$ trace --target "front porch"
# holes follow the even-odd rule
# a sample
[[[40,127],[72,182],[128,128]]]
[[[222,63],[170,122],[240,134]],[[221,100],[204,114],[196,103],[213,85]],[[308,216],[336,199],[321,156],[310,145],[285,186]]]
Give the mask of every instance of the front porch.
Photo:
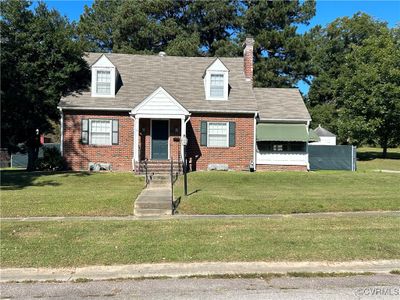
[[[174,173],[182,171],[183,162],[184,156],[184,146],[182,141],[186,139],[186,127],[190,114],[183,106],[161,87],[160,87],[135,108],[131,112],[131,116],[134,120],[133,167],[136,174],[143,174],[147,170],[150,174],[165,173],[170,172],[172,166]]]

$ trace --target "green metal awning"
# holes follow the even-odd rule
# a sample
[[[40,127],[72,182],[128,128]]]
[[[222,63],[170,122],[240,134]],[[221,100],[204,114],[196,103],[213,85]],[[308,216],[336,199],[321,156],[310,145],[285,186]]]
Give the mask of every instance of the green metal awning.
[[[309,142],[319,142],[320,140],[320,138],[313,129],[309,129]]]
[[[309,138],[308,132],[305,124],[293,124],[271,123],[258,123],[256,131],[256,141],[281,141],[304,142],[308,142]]]

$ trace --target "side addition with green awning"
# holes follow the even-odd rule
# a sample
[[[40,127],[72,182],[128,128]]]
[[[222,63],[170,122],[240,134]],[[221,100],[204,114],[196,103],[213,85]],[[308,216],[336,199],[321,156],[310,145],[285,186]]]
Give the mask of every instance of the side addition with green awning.
[[[256,130],[256,141],[276,141],[299,142],[309,142],[309,135],[305,124],[293,124],[271,123],[258,123]]]

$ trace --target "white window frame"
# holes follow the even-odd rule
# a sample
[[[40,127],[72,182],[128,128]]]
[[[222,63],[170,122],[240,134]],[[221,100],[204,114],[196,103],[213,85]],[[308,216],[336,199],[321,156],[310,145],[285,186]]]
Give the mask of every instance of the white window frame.
[[[206,100],[228,101],[229,81],[229,71],[219,58],[218,58],[214,60],[214,62],[205,70],[204,80],[205,96]],[[221,97],[211,97],[210,93],[211,87],[211,75],[223,75],[224,77],[224,89],[223,96]]]
[[[112,146],[112,120],[108,119],[89,119],[89,145],[102,146]],[[105,144],[97,144],[92,143],[92,122],[94,121],[101,121],[103,122],[108,121],[110,124],[110,129],[109,133],[110,137],[109,139],[109,143]]]
[[[224,74],[218,73],[211,73],[210,76],[210,98],[224,98],[224,89],[225,81]],[[213,76],[215,76],[221,78],[222,78],[222,85],[216,85],[214,86],[222,90],[222,94],[223,95],[219,96],[212,95],[212,87],[213,89],[212,80]]]
[[[112,74],[111,70],[107,69],[98,69],[94,72],[96,72],[96,91],[95,91],[97,95],[108,96],[110,96],[112,93]],[[99,93],[98,90],[99,83],[98,78],[100,72],[106,73],[108,73],[109,77],[109,83],[108,81],[109,87],[109,93]],[[106,82],[100,82],[103,83],[108,83]]]
[[[228,72],[222,71],[207,71],[206,78],[205,77],[206,93],[206,98],[207,100],[224,101],[228,100]],[[222,75],[223,77],[223,95],[220,97],[211,96],[211,76],[214,75]]]
[[[229,122],[213,121],[209,121],[211,122],[207,122],[207,147],[212,148],[229,148]],[[226,137],[226,145],[224,146],[210,146],[210,124],[222,124],[226,125],[227,132]]]

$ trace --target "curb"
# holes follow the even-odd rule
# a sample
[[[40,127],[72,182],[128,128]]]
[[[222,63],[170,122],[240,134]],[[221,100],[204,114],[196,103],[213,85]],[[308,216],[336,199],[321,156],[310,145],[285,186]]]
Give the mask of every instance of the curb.
[[[110,266],[91,266],[75,268],[8,268],[0,269],[0,282],[43,281],[73,281],[81,279],[96,280],[105,280],[129,278],[130,279],[144,278],[167,277],[176,278],[190,276],[229,275],[274,273],[285,274],[290,272],[325,273],[363,273],[367,272],[376,273],[389,273],[390,271],[400,269],[400,260],[380,260],[378,261],[360,261],[338,262],[213,262],[191,263],[169,263],[147,264],[122,265]]]

